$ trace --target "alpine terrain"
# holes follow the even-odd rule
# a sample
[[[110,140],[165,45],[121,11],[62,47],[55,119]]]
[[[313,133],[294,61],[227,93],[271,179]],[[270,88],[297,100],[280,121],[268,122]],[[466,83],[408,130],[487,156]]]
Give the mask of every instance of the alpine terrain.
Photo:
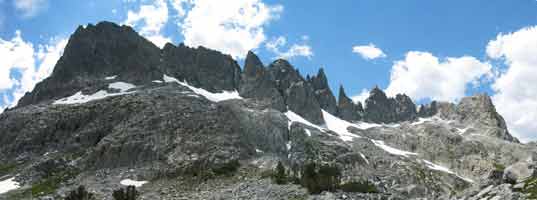
[[[337,99],[328,85],[328,78],[322,69],[314,76],[303,76],[287,60],[279,59],[265,65],[252,51],[248,53],[243,68],[230,56],[204,47],[195,48],[167,43],[162,49],[142,37],[130,27],[107,22],[101,22],[95,25],[80,26],[71,36],[62,56],[50,76],[38,84],[13,107],[0,114],[0,199],[169,199],[285,199],[300,200],[365,199],[394,200],[417,199],[485,199],[490,200],[537,199],[537,145],[533,143],[523,144],[510,134],[503,118],[496,111],[490,97],[484,94],[466,97],[455,103],[433,101],[425,105],[417,105],[405,93],[390,97],[378,87],[373,88],[365,102],[352,102],[341,85]]]

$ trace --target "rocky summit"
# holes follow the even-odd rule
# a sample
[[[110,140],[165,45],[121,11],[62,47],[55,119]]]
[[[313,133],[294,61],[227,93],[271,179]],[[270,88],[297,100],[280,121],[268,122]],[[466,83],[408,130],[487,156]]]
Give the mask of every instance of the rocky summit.
[[[534,143],[523,144],[510,134],[503,118],[496,110],[489,96],[483,94],[464,98],[455,103],[434,101],[425,105],[417,105],[403,93],[390,98],[378,87],[373,88],[364,103],[351,101],[341,85],[337,100],[328,85],[328,78],[323,69],[313,76],[304,78],[287,60],[279,59],[265,66],[252,51],[246,57],[243,69],[228,55],[202,47],[193,48],[182,45],[167,44],[161,49],[137,34],[131,27],[102,22],[78,28],[72,35],[52,74],[21,99],[16,107],[5,110],[0,116],[0,199],[85,199],[223,199],[309,199],[316,200],[349,199],[394,200],[417,199],[471,200],[475,199],[502,200],[537,198],[537,147]]]

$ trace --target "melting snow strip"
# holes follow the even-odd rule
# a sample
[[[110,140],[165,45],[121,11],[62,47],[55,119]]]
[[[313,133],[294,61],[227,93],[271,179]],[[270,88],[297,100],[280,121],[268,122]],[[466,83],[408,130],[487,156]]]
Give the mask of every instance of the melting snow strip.
[[[185,82],[182,82],[177,79],[176,78],[165,75],[163,75],[163,81],[167,83],[174,82],[186,87],[193,91],[195,93],[205,97],[206,98],[211,101],[216,102],[233,99],[242,99],[242,98],[235,89],[235,91],[223,91],[219,93],[213,93],[201,88],[194,87]]]
[[[105,76],[105,80],[113,80],[117,78],[117,75],[112,76],[106,77]]]
[[[342,140],[347,141],[351,141],[355,138],[361,138],[361,136],[355,134],[348,131],[347,128],[350,127],[355,127],[361,129],[365,128],[364,127],[364,126],[357,125],[346,121],[332,115],[324,110],[322,110],[323,117],[325,122],[328,129],[331,130],[335,132],[339,135]]]
[[[304,129],[307,136],[311,136],[311,133],[309,129]]]
[[[125,92],[131,89],[136,88],[136,86],[132,84],[123,82],[116,82],[109,84],[108,88],[120,90],[120,92]]]
[[[407,157],[411,155],[419,155],[416,153],[406,151],[391,147],[385,144],[384,141],[376,140],[371,139],[372,142],[378,147],[379,147],[385,151],[391,154],[396,155]]]
[[[121,181],[120,180],[120,184],[126,186],[131,186],[140,187],[145,184],[149,182],[145,181],[138,181],[129,179],[125,179]]]
[[[324,128],[321,127],[310,122],[299,115],[290,110],[288,110],[285,114],[287,117],[289,121],[288,125],[288,129],[290,130],[291,124],[294,122],[298,122],[306,125],[311,127],[319,129],[320,131],[324,131]]]
[[[81,104],[86,103],[91,101],[103,99],[109,97],[116,96],[133,93],[134,92],[126,92],[126,91],[136,87],[136,86],[128,83],[120,82],[114,82],[116,83],[112,83],[107,86],[111,89],[117,89],[121,91],[118,93],[108,93],[108,92],[104,90],[100,90],[97,92],[93,94],[89,95],[85,95],[80,91],[71,96],[63,98],[57,100],[52,104]]]
[[[362,153],[360,153],[360,156],[365,160],[368,165],[369,163],[369,162],[365,155]]]
[[[15,178],[13,177],[8,179],[0,181],[0,194],[2,194],[12,190],[17,189],[20,187],[19,183],[14,180]]]
[[[431,162],[426,160],[422,160],[426,165],[428,168],[433,170],[446,172],[446,173],[455,175],[460,178],[468,182],[473,183],[474,181],[468,178],[463,177],[450,170],[449,168],[435,164]]]

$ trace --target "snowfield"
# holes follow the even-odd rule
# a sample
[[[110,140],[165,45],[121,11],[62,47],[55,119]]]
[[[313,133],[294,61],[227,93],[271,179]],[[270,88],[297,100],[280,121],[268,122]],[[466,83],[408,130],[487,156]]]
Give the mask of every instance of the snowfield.
[[[426,160],[422,160],[426,165],[428,168],[433,170],[440,171],[450,174],[456,175],[458,177],[468,182],[473,183],[474,181],[468,178],[463,177],[450,170],[449,168],[435,164],[431,162]]]
[[[177,79],[176,78],[165,75],[163,75],[163,78],[164,82],[169,83],[174,82],[186,87],[193,91],[195,93],[205,97],[206,98],[211,101],[216,102],[233,99],[243,99],[238,93],[235,89],[235,91],[223,91],[220,93],[213,93],[201,88],[194,87],[185,82],[182,82]]]
[[[145,181],[138,181],[130,179],[125,179],[121,181],[120,180],[120,184],[126,186],[131,186],[140,187],[145,184],[149,182]]]
[[[391,147],[385,144],[384,141],[376,140],[371,139],[372,142],[378,147],[391,154],[396,155],[407,157],[413,155],[418,155],[417,153],[411,152],[406,151]]]
[[[19,183],[14,180],[14,177],[8,179],[0,181],[0,194],[2,194],[12,190],[16,189],[20,187]]]
[[[56,100],[53,104],[57,105],[68,104],[81,104],[86,103],[92,101],[103,99],[109,97],[116,96],[133,93],[134,92],[127,92],[127,91],[136,87],[135,85],[129,83],[121,82],[117,82],[109,84],[108,88],[120,90],[120,92],[118,93],[108,93],[108,92],[104,90],[100,90],[97,92],[93,94],[87,95],[82,94],[82,92],[80,91],[71,96],[63,98]]]

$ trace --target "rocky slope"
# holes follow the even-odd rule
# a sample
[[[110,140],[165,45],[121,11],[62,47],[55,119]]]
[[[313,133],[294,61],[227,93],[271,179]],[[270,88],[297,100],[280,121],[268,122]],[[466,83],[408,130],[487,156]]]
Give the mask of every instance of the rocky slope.
[[[63,55],[56,65],[53,73],[22,98],[17,106],[0,114],[0,199],[61,199],[82,184],[99,199],[112,199],[112,192],[127,185],[136,185],[142,199],[496,199],[530,199],[537,196],[535,165],[537,145],[523,144],[510,135],[503,119],[496,111],[489,96],[481,95],[463,98],[457,104],[438,102],[417,106],[404,94],[389,97],[375,86],[363,106],[347,97],[342,86],[337,101],[328,85],[328,79],[322,68],[316,76],[304,78],[289,62],[279,59],[265,66],[253,52],[248,52],[243,71],[230,56],[202,47],[193,48],[168,44],[161,50],[128,27],[106,22],[78,28],[71,37]],[[278,183],[275,174],[279,162],[283,167],[285,181]]]

